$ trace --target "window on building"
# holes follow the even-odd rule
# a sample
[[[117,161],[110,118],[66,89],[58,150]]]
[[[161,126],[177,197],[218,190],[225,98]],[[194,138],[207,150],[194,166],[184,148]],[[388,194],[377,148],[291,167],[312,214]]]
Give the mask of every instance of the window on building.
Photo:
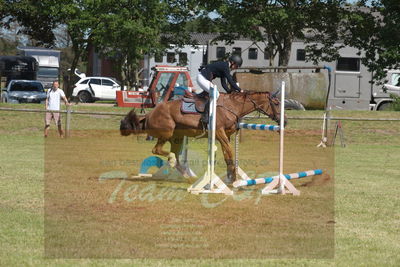
[[[305,49],[297,49],[296,54],[296,60],[299,61],[305,61],[306,57]]]
[[[270,53],[268,48],[265,48],[264,51],[264,58],[265,60],[269,60],[270,58]]]
[[[341,58],[338,59],[337,64],[336,70],[339,71],[346,71],[359,72],[360,70],[360,58],[341,57]]]
[[[256,48],[250,48],[248,54],[248,59],[251,60],[256,60],[258,56],[258,49]]]
[[[156,53],[154,57],[155,58],[155,62],[158,63],[162,63],[163,61],[163,54],[161,53]]]
[[[175,57],[175,53],[171,52],[167,53],[167,63],[174,63],[176,62]]]
[[[216,55],[218,59],[224,59],[225,57],[226,52],[226,48],[224,47],[219,47],[215,48],[217,49],[216,51]]]
[[[179,64],[180,66],[184,66],[188,65],[188,58],[187,53],[182,53],[184,52],[180,53],[179,54]]]
[[[232,55],[235,55],[233,54],[237,55],[241,55],[242,49],[239,47],[234,47],[232,50]]]

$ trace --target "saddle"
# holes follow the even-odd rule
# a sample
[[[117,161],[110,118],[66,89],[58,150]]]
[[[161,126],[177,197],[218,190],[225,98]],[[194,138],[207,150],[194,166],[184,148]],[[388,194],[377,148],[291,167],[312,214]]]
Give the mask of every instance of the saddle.
[[[189,92],[185,92],[185,94],[181,102],[181,111],[186,114],[192,114],[203,113],[205,110],[209,100],[209,97],[207,93],[203,92],[197,95],[198,94],[193,94]]]

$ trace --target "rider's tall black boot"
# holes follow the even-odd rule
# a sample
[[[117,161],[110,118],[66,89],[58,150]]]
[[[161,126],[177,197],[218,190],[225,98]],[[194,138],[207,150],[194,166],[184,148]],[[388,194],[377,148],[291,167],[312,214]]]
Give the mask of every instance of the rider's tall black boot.
[[[201,117],[201,121],[204,126],[204,128],[207,128],[207,126],[209,122],[209,101],[207,101],[207,103],[205,105],[204,112],[203,112]]]

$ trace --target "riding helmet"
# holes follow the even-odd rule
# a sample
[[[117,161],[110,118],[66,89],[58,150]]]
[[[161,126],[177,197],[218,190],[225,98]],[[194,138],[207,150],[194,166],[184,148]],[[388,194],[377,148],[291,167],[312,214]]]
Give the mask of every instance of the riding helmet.
[[[243,61],[240,55],[235,54],[229,57],[229,61],[235,63],[239,68],[242,65]]]

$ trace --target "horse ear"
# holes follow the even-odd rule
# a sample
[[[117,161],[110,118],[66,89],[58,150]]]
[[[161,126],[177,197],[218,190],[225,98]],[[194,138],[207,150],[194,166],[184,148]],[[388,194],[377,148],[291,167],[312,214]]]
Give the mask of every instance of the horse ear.
[[[273,92],[271,96],[274,98],[278,97],[277,96],[280,92],[280,88],[279,88],[274,92]]]

